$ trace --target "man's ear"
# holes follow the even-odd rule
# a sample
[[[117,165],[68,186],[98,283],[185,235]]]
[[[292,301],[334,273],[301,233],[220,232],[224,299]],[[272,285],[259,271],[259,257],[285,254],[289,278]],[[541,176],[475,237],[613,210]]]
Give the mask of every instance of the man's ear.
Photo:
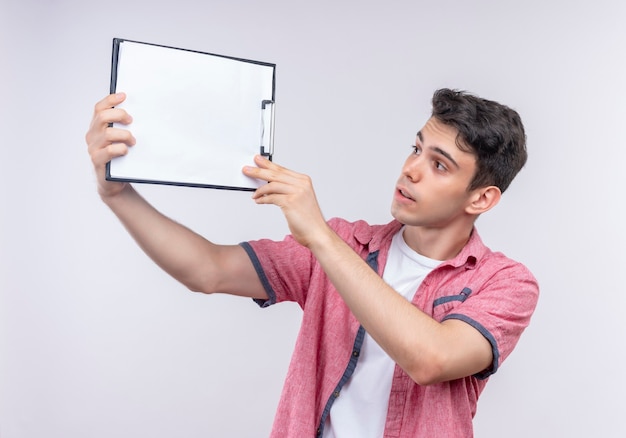
[[[493,208],[500,200],[501,196],[501,192],[499,188],[495,186],[488,186],[473,190],[470,198],[470,202],[466,208],[466,213],[474,215],[479,215]]]

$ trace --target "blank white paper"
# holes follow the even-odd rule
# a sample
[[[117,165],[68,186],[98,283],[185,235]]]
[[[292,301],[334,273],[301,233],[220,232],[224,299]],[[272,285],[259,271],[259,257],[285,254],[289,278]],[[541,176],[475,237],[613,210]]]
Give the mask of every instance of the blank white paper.
[[[116,91],[127,93],[127,99],[119,107],[125,109],[134,119],[130,125],[120,126],[131,131],[137,141],[126,156],[113,159],[109,166],[110,179],[199,186],[248,189],[255,189],[264,182],[245,177],[241,170],[244,165],[254,165],[252,157],[260,152],[269,114],[262,115],[262,101],[273,100],[274,80],[274,66],[202,53],[123,40],[120,44],[117,65]]]

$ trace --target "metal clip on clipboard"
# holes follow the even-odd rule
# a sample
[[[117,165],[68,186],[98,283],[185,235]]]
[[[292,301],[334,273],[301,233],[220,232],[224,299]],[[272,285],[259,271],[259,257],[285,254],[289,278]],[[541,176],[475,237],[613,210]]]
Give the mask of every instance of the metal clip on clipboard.
[[[274,138],[275,102],[271,100],[263,100],[261,106],[261,134],[260,155],[267,157],[271,162],[274,149]]]

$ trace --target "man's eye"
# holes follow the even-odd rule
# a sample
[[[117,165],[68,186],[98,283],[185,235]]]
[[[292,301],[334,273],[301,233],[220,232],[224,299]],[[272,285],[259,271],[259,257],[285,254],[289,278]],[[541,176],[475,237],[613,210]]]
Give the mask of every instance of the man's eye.
[[[447,167],[441,162],[440,161],[436,161],[435,164],[437,169],[443,171],[447,171]]]
[[[416,145],[413,145],[411,146],[415,154],[419,154],[421,153],[421,149],[420,147]]]

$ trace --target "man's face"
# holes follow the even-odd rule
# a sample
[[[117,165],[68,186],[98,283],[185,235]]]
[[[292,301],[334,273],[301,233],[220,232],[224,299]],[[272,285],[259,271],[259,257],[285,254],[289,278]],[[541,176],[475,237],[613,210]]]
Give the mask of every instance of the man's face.
[[[405,162],[396,186],[391,209],[392,216],[403,224],[436,228],[444,228],[453,224],[465,215],[465,208],[469,204],[471,193],[467,190],[476,170],[476,160],[473,154],[460,150],[455,143],[457,130],[431,117],[417,136],[414,151]]]

